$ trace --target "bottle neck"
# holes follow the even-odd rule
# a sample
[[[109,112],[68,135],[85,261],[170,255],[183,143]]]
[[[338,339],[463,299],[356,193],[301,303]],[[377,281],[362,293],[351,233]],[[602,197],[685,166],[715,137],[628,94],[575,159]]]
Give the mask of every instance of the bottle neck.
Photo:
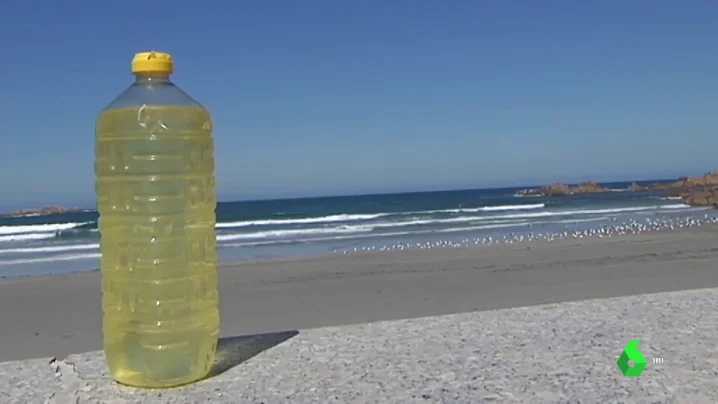
[[[135,80],[136,84],[167,84],[171,83],[170,79],[170,75],[168,73],[154,72],[144,72],[140,73],[135,73]]]

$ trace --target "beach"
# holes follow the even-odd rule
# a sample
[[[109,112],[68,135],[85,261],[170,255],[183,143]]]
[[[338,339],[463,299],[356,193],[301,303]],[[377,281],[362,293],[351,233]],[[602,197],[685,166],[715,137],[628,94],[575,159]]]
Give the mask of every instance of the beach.
[[[657,292],[718,287],[718,243],[718,224],[706,224],[701,226],[605,237],[567,238],[548,241],[543,239],[495,245],[468,245],[454,247],[325,255],[309,258],[279,258],[221,264],[220,270],[222,337],[409,318]],[[0,319],[3,325],[3,337],[0,341],[0,361],[45,357],[64,357],[69,354],[101,349],[100,275],[98,271],[0,280]]]
[[[601,228],[636,225],[672,227],[688,220],[705,220],[716,215],[710,207],[688,206],[681,197],[667,195],[664,191],[629,191],[634,183],[606,183],[608,191],[555,196],[523,195],[520,188],[506,188],[375,195],[344,196],[261,201],[228,201],[218,203],[216,213],[216,238],[220,262],[247,261],[270,258],[313,257],[334,252],[340,253],[377,249],[403,248],[409,245],[442,243],[461,244],[473,243],[492,244],[497,240],[520,241],[530,238],[552,239],[562,234],[586,233]],[[93,208],[39,215],[0,216],[0,277],[13,277],[53,275],[98,269],[100,255],[99,244],[98,214]]]

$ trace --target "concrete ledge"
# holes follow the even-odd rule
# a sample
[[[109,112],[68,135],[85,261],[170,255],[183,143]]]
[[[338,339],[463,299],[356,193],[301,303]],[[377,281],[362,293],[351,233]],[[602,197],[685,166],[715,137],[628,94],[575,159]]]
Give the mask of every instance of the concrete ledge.
[[[44,359],[0,363],[0,403],[292,403],[349,402],[374,403],[451,402],[468,403],[493,402],[559,403],[563,402],[608,403],[613,402],[712,403],[718,395],[718,315],[718,289],[665,293],[444,316],[223,339],[214,376],[200,383],[174,390],[140,390],[117,386],[107,375],[101,352],[72,355],[64,360]],[[649,362],[641,377],[623,377],[614,363],[628,339],[641,339],[640,348]],[[652,364],[652,358],[663,358],[663,364]]]

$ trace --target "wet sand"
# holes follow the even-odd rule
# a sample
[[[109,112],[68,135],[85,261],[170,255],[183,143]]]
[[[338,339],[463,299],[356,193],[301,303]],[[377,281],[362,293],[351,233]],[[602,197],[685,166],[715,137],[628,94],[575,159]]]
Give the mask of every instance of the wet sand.
[[[700,227],[611,237],[576,240],[538,241],[516,244],[336,255],[306,259],[280,259],[222,265],[220,271],[222,335],[229,336],[416,317],[567,301],[699,288],[718,287],[718,224]],[[69,354],[101,349],[100,273],[95,272],[0,281],[0,320],[2,327],[0,342],[0,361],[52,356],[61,358]]]

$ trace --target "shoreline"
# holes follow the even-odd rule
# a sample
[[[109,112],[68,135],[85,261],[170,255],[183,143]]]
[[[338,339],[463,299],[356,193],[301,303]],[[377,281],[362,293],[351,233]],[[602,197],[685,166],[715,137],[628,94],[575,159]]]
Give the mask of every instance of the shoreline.
[[[292,329],[302,329],[517,307],[580,300],[713,287],[718,287],[718,274],[716,270],[718,223],[696,227],[617,236],[507,244],[327,255],[308,258],[275,258],[221,265],[219,272],[222,336],[254,334]],[[0,306],[13,309],[0,311],[0,320],[5,326],[0,344],[0,361],[52,356],[63,357],[69,354],[101,349],[100,272],[87,272],[0,280]]]
[[[227,260],[218,262],[218,269],[243,265],[269,264],[320,259],[334,257],[338,255],[345,255],[365,254],[375,252],[400,252],[427,249],[455,249],[483,247],[495,248],[499,246],[513,245],[518,246],[524,245],[528,246],[534,243],[554,243],[569,240],[585,240],[620,237],[658,232],[674,231],[689,228],[696,228],[718,225],[718,216],[705,213],[702,218],[695,215],[679,216],[667,219],[654,220],[648,224],[634,219],[597,227],[580,230],[557,232],[517,232],[494,238],[490,236],[476,237],[452,238],[414,243],[408,242],[398,242],[388,245],[356,248],[352,250],[346,249],[335,249],[329,252],[323,253],[292,254],[269,257]],[[16,280],[31,279],[44,279],[53,277],[87,273],[100,273],[100,268],[96,268],[52,273],[30,274],[16,275],[0,275],[0,283]]]
[[[692,208],[678,201],[650,194],[627,196],[622,192],[612,192],[608,195],[519,200],[505,191],[476,190],[464,194],[434,193],[424,198],[404,198],[398,202],[391,196],[368,200],[358,199],[316,200],[298,211],[296,205],[272,203],[267,205],[224,204],[217,214],[217,231],[218,257],[221,263],[254,262],[260,260],[306,258],[371,250],[404,249],[412,245],[422,248],[442,246],[454,247],[458,244],[485,244],[509,237],[511,242],[540,237],[555,239],[565,233],[590,233],[592,228],[626,227],[629,222],[668,227],[691,216],[702,221],[704,216],[715,215],[707,208]],[[96,214],[78,213],[52,219],[39,219],[3,222],[0,226],[0,278],[17,278],[96,271],[100,263],[99,236]]]

